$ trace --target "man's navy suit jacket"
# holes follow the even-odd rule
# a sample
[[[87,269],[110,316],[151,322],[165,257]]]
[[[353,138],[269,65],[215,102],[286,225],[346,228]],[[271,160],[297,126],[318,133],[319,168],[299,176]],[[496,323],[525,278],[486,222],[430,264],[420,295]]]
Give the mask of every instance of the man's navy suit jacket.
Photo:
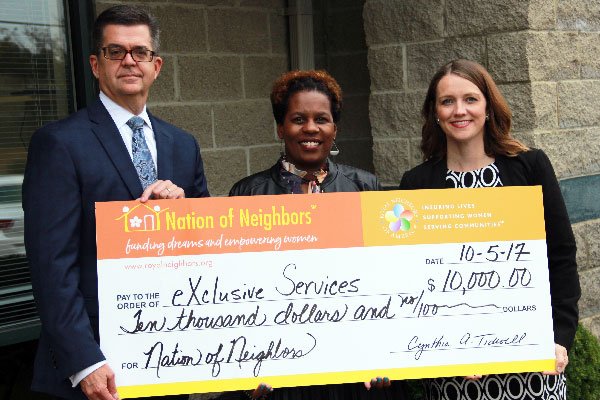
[[[95,202],[133,200],[139,198],[143,190],[136,171],[119,131],[106,109],[98,99],[92,105],[66,118],[39,129],[31,138],[23,186],[23,206],[25,213],[25,243],[30,266],[34,294],[42,324],[42,329],[34,367],[33,390],[45,392],[68,399],[86,399],[79,387],[73,389],[67,377],[105,359],[99,347],[96,257]],[[158,179],[169,180],[185,190],[186,197],[202,197],[208,194],[199,147],[195,139],[188,133],[149,114],[156,140]]]

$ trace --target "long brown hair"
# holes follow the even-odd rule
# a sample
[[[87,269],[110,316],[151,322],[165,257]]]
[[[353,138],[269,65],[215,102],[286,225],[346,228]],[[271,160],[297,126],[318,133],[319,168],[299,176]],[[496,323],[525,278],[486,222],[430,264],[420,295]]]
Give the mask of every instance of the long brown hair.
[[[421,148],[424,160],[440,160],[446,156],[447,147],[446,136],[442,129],[436,122],[436,96],[438,83],[445,75],[453,74],[468,80],[477,86],[485,97],[489,119],[485,123],[484,146],[485,151],[488,156],[502,155],[513,157],[529,148],[519,141],[511,136],[510,132],[512,118],[510,110],[506,101],[498,89],[494,81],[484,67],[474,61],[459,59],[450,62],[439,69],[431,80],[421,112],[423,120]]]

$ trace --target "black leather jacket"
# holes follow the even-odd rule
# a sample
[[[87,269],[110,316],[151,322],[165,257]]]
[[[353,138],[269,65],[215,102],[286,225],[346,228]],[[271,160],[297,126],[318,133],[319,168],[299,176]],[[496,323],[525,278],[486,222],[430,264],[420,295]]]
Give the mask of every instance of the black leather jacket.
[[[366,171],[356,168],[328,161],[329,172],[321,185],[322,192],[343,192],[374,191],[381,190],[380,184],[374,175]],[[249,176],[237,182],[229,192],[229,196],[271,195],[278,194],[291,194],[291,189],[287,183],[282,178],[280,172],[281,165],[277,163],[269,169]]]

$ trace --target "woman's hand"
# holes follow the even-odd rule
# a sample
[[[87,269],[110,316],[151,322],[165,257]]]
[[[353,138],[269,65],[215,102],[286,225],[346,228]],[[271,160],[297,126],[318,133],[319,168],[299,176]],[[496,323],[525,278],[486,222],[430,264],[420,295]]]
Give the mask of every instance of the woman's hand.
[[[386,377],[379,377],[371,379],[371,381],[364,382],[365,387],[368,391],[369,390],[373,387],[380,389],[385,387],[389,387],[391,384],[390,378]]]
[[[273,388],[269,385],[264,383],[260,383],[257,388],[252,391],[249,392],[248,395],[251,399],[258,399],[262,398],[265,399],[269,393],[273,391]]]
[[[157,180],[146,188],[138,200],[143,203],[147,201],[151,196],[155,199],[176,199],[185,198],[184,190],[173,183],[169,180]]]
[[[568,356],[566,348],[563,346],[555,343],[555,350],[556,362],[554,371],[544,371],[543,374],[546,375],[558,375],[564,372],[566,367],[568,364]]]
[[[465,376],[462,378],[469,380],[477,380],[481,378],[482,378],[483,375],[468,375],[470,376]]]

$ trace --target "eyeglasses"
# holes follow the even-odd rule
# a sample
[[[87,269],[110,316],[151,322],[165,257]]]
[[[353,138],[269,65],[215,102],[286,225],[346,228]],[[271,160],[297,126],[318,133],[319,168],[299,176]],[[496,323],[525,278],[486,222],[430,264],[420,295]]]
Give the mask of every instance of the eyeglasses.
[[[108,46],[102,48],[103,52],[104,58],[111,60],[124,60],[128,53],[129,53],[134,61],[139,62],[148,62],[152,61],[154,57],[157,53],[153,51],[142,48],[136,48],[131,50],[127,50],[120,46]]]

